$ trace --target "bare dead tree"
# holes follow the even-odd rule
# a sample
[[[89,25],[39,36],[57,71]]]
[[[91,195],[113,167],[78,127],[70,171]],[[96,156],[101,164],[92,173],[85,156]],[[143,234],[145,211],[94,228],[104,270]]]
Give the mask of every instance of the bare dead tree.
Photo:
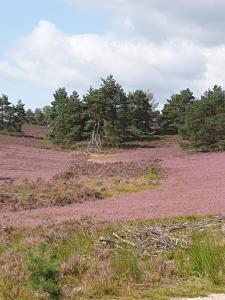
[[[94,126],[94,128],[92,134],[91,139],[88,145],[88,150],[90,151],[92,149],[100,149],[102,146],[102,137],[101,139],[102,133],[102,129],[99,121],[97,121]]]

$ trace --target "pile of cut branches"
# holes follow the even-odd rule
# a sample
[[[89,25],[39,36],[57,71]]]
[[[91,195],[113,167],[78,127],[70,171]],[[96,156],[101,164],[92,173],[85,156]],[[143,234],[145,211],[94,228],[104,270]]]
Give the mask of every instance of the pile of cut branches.
[[[186,250],[190,247],[191,237],[191,232],[196,230],[201,231],[210,229],[212,232],[216,232],[225,226],[225,217],[214,216],[215,217],[202,221],[186,221],[182,223],[172,224],[163,224],[159,225],[141,224],[136,223],[129,226],[125,226],[117,233],[114,232],[112,238],[108,239],[101,237],[100,239],[100,243],[105,246],[114,246],[118,248],[131,247],[135,248],[139,253],[147,253],[156,254],[166,252],[177,249],[181,249]]]

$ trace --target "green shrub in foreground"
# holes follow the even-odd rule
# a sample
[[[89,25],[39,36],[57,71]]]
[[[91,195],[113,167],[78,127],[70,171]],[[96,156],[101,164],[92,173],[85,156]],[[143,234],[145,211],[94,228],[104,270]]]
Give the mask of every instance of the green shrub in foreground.
[[[60,292],[60,288],[58,282],[58,278],[60,271],[58,262],[55,257],[50,256],[46,256],[46,245],[41,243],[38,256],[30,253],[28,257],[28,270],[30,274],[28,285],[32,289],[47,293],[53,299],[58,299]]]

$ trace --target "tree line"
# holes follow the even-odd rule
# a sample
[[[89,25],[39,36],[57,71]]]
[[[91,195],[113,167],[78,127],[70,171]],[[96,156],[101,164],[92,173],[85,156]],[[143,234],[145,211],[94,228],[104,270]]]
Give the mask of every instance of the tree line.
[[[193,146],[207,150],[221,150],[225,149],[225,91],[219,86],[215,86],[211,89],[207,90],[200,98],[196,98],[190,89],[186,89],[177,94],[174,94],[168,99],[161,112],[157,111],[157,106],[152,93],[139,89],[132,92],[126,93],[120,84],[110,75],[106,79],[102,79],[99,88],[90,88],[86,94],[81,98],[76,91],[68,94],[65,88],[59,88],[54,94],[53,100],[50,106],[46,106],[42,109],[29,110],[25,111],[24,105],[20,99],[16,105],[11,104],[5,94],[0,99],[0,128],[4,129],[20,131],[23,122],[42,125],[49,127],[48,136],[54,143],[61,144],[72,144],[79,141],[90,140],[90,146],[99,147],[106,145],[114,146],[133,139],[148,139],[157,134],[181,134],[183,137],[191,142]]]
[[[54,100],[52,101],[49,116],[49,136],[55,143],[71,143],[75,141],[80,141],[89,139],[92,146],[99,147],[103,145],[118,145],[127,140],[141,138],[147,138],[154,133],[155,128],[158,123],[159,113],[156,109],[156,105],[152,94],[141,90],[137,90],[126,94],[120,84],[116,82],[112,75],[102,80],[100,87],[95,89],[91,88],[81,100],[76,90],[70,96],[64,88],[58,89],[54,94]]]

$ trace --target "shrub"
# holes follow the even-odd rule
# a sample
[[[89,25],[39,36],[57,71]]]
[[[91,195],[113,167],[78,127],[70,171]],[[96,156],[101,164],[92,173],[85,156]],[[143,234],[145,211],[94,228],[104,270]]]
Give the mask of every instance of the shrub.
[[[41,243],[38,256],[29,252],[28,259],[28,269],[30,276],[28,284],[32,289],[47,293],[53,299],[58,299],[60,293],[60,289],[58,281],[59,271],[59,266],[58,262],[55,257],[51,256],[46,256],[46,244]]]
[[[148,171],[146,175],[146,178],[150,180],[156,180],[158,178],[159,172],[159,167],[155,166],[154,166],[152,167],[148,170]]]

